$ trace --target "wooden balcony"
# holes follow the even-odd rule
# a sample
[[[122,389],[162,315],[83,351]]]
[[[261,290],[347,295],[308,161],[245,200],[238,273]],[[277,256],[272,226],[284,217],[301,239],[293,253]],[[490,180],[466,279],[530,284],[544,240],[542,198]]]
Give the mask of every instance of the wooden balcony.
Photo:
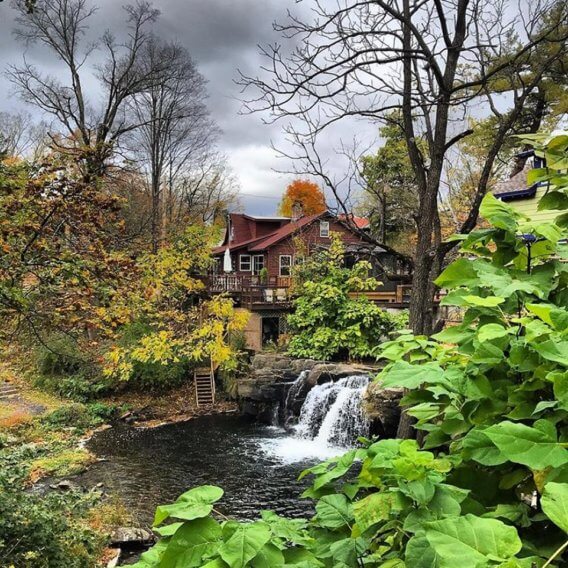
[[[291,302],[290,289],[292,282],[290,277],[270,277],[266,283],[261,283],[260,277],[252,275],[214,274],[206,277],[205,282],[209,292],[215,294],[225,293],[235,298],[243,307],[254,308],[287,307]],[[351,297],[365,296],[377,304],[399,308],[408,307],[412,289],[410,285],[397,285],[394,290],[378,290],[350,293]]]

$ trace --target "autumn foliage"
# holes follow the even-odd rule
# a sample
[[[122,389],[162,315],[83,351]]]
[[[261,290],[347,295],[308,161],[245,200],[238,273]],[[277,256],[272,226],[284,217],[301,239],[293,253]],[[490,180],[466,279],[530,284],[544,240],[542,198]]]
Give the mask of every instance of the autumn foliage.
[[[320,187],[314,182],[304,179],[295,179],[287,188],[279,207],[279,213],[284,216],[292,216],[294,204],[299,203],[302,208],[303,215],[312,215],[323,212],[327,208],[324,195]]]

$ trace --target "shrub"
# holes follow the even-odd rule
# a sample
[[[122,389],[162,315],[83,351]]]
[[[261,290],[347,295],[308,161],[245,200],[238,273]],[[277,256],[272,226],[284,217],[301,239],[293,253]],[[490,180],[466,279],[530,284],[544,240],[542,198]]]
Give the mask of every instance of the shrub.
[[[292,355],[325,360],[336,358],[362,358],[370,356],[374,347],[386,338],[393,331],[403,327],[405,316],[396,316],[384,311],[364,296],[353,297],[353,293],[376,288],[378,282],[368,276],[370,265],[366,262],[359,262],[351,270],[343,266],[344,248],[340,239],[333,235],[330,249],[310,259],[296,270],[296,278],[300,279],[300,284],[295,285],[294,313],[288,317],[291,338],[287,349]]]
[[[33,379],[33,385],[42,390],[67,398],[81,402],[86,402],[106,394],[111,388],[110,382],[103,377],[101,366],[94,360],[96,355],[81,348],[81,346],[75,339],[68,335],[55,335],[46,339],[45,344],[36,347],[34,351],[35,364],[37,371]]]
[[[82,522],[82,516],[87,514],[94,502],[96,496],[82,495],[76,492],[38,494],[22,490],[20,484],[14,480],[14,472],[0,470],[0,557],[2,565],[26,568],[50,568],[54,567],[77,568],[89,568],[96,565],[96,559],[100,554],[104,543],[102,538]]]

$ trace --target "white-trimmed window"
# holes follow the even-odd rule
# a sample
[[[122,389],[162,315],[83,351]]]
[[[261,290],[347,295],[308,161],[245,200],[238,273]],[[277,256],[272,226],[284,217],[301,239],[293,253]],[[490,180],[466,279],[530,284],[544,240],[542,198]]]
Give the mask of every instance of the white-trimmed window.
[[[253,258],[253,274],[259,275],[260,271],[264,268],[264,255],[254,255]]]
[[[292,259],[292,255],[279,255],[279,275],[282,276],[286,276],[286,277],[291,275]]]
[[[329,221],[320,221],[320,237],[329,237],[330,233],[330,225]]]
[[[252,267],[252,262],[251,255],[240,255],[239,258],[239,270],[242,271],[246,272],[250,272]]]

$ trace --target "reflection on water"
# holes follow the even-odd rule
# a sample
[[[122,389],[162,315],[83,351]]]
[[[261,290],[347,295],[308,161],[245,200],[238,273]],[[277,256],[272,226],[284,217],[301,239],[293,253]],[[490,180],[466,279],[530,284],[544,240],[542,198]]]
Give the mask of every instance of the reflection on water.
[[[224,487],[225,495],[217,508],[225,515],[240,519],[255,519],[261,510],[269,508],[281,514],[296,516],[311,512],[311,503],[298,497],[309,481],[297,482],[298,473],[321,459],[342,452],[312,444],[311,449],[300,445],[303,441],[290,437],[284,430],[257,424],[237,416],[211,416],[149,430],[140,430],[122,424],[98,434],[89,442],[89,450],[108,461],[96,463],[83,477],[83,484],[91,486],[103,481],[106,491],[119,494],[138,522],[150,523],[156,506],[173,501],[184,491],[204,483]]]

